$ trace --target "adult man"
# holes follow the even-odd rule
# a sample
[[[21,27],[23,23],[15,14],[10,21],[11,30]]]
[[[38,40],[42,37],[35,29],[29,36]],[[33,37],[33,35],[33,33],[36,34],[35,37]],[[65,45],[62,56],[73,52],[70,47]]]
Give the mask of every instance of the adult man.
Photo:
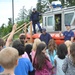
[[[40,36],[40,40],[45,42],[48,47],[49,40],[52,39],[51,35],[48,33],[47,33],[45,28],[42,29],[42,34]]]
[[[36,33],[36,28],[35,30],[36,24],[37,24],[39,28],[40,32],[42,32],[42,31],[39,21],[39,15],[40,17],[39,11],[38,13],[34,7],[33,10],[33,11],[31,15],[30,20],[32,21],[34,33]]]
[[[65,25],[67,30],[63,32],[64,40],[67,41],[65,40],[70,40],[72,43],[74,38],[74,32],[69,28],[71,28],[70,25],[66,24],[68,25]],[[61,37],[61,32],[59,34]]]

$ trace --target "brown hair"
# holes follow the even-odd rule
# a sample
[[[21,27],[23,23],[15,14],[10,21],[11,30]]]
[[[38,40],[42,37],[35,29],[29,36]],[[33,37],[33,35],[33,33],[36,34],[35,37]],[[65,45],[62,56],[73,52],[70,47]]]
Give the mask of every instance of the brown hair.
[[[41,70],[46,63],[46,59],[47,60],[49,61],[49,60],[46,56],[42,51],[46,48],[46,44],[42,43],[40,43],[37,47],[36,53],[34,58],[33,65],[36,69]],[[36,62],[37,62],[37,63],[36,64]]]
[[[10,69],[15,67],[18,59],[18,52],[15,48],[9,47],[2,49],[0,53],[0,65],[1,65],[6,69]]]
[[[50,52],[54,52],[52,51],[57,49],[57,46],[54,40],[55,39],[50,39],[49,41],[48,48]]]
[[[26,36],[23,34],[22,33],[19,37],[20,40],[23,45],[25,44],[25,42]]]
[[[71,47],[70,48],[70,52],[72,59],[72,60],[75,66],[75,43],[72,43]]]

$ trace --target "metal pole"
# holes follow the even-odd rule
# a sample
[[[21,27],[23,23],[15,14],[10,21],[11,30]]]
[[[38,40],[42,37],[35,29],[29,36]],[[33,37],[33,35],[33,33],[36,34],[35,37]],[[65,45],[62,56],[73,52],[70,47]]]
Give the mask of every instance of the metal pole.
[[[30,22],[30,43],[32,43],[32,22]]]
[[[14,26],[14,0],[12,0],[12,23]]]

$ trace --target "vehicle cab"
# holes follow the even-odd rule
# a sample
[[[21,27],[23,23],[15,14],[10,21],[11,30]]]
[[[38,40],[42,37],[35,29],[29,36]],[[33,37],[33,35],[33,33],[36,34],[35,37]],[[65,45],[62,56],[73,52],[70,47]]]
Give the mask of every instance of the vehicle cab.
[[[54,6],[54,2],[52,7],[51,5],[50,11],[46,11],[43,15],[43,27],[45,27],[47,31],[48,32],[52,32],[65,31],[66,30],[65,26],[66,24],[70,24],[71,25],[71,29],[74,29],[75,27],[75,6],[62,8],[61,4],[56,3]],[[58,5],[59,5],[59,6],[58,7]]]

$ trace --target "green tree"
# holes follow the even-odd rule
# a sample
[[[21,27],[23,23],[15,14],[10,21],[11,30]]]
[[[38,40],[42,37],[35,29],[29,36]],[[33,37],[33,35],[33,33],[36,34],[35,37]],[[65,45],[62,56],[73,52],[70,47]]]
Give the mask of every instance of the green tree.
[[[25,21],[27,17],[28,13],[29,12],[25,9],[24,5],[21,10],[20,8],[20,13],[18,14],[18,18],[15,20],[20,21]]]
[[[6,35],[10,32],[11,32],[12,28],[12,25],[8,24],[10,25],[7,26],[3,23],[1,27],[0,28],[0,36],[1,38]]]
[[[56,0],[38,0],[37,5],[37,9],[39,12],[43,12],[47,11],[48,7],[49,9],[48,3],[50,6],[52,1],[58,1]],[[69,6],[74,6],[75,4],[75,0],[66,0],[66,3],[65,0],[60,0],[62,5],[62,7]]]
[[[41,12],[39,13],[44,13],[46,10],[46,8],[48,0],[39,0],[37,4],[37,11]]]
[[[18,25],[19,26],[26,22],[27,24],[29,22],[30,18],[31,9],[27,11],[24,7],[23,7],[22,11],[21,9],[18,17],[16,20],[16,21]],[[11,32],[12,28],[12,22],[11,18],[8,18],[8,25],[2,24],[2,26],[0,28],[0,37],[2,37],[6,35]],[[21,33],[23,32],[23,30],[21,31],[17,34],[15,35],[16,37]]]
[[[66,6],[75,6],[75,0],[67,0],[68,5]]]
[[[8,25],[12,25],[12,18],[8,18],[9,22],[8,20]]]

